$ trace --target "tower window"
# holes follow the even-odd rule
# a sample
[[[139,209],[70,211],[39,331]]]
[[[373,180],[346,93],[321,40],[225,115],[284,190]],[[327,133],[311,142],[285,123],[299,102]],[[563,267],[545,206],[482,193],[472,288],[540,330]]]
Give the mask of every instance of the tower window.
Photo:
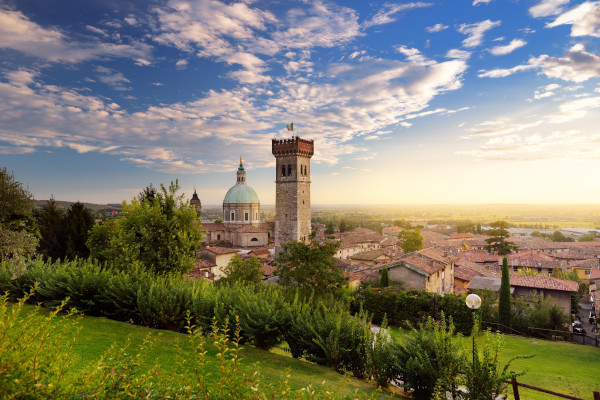
[[[304,166],[300,165],[300,175],[303,176],[303,167]]]
[[[304,166],[304,175],[307,176],[307,166]]]
[[[248,221],[249,219],[249,213],[247,212],[245,212],[245,216],[244,217],[245,221]]]
[[[291,164],[288,164],[288,174],[286,175],[291,176],[292,170]]]
[[[281,176],[284,177],[286,176],[286,170],[285,165],[282,165],[282,167]]]
[[[235,212],[231,212],[231,221],[234,221],[235,219]]]
[[[255,220],[258,220],[258,212],[256,212],[255,215]]]

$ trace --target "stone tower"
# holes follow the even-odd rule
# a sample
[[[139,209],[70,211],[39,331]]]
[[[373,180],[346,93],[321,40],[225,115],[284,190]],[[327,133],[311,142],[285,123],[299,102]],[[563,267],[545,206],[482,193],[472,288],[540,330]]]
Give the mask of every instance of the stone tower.
[[[190,205],[195,207],[196,208],[197,216],[200,217],[201,213],[201,202],[197,194],[196,189],[194,189],[194,192],[191,200],[190,201]]]
[[[283,244],[292,241],[300,240],[306,242],[310,241],[311,227],[310,194],[310,159],[314,153],[314,141],[295,137],[290,139],[272,140],[272,153],[276,159],[276,210],[275,233],[275,254],[279,253]]]

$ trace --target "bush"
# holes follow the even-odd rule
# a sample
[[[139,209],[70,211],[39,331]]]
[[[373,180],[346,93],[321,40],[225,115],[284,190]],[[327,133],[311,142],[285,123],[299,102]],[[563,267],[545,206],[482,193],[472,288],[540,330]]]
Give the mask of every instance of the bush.
[[[459,373],[464,356],[463,351],[455,341],[454,333],[454,327],[451,321],[447,326],[443,317],[439,325],[435,324],[434,320],[430,317],[420,330],[413,329],[398,346],[398,363],[399,377],[405,388],[411,391],[413,398],[426,400],[431,399],[436,391],[444,394],[448,391],[455,399],[458,391],[458,382],[456,378]]]

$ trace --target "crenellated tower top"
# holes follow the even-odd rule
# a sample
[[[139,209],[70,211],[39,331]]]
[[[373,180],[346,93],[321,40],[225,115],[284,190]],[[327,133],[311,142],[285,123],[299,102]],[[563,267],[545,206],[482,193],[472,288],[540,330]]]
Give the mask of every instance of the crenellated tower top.
[[[272,153],[275,157],[282,156],[300,155],[305,156],[310,158],[314,153],[314,140],[301,139],[300,137],[296,136],[289,139],[272,139]]]

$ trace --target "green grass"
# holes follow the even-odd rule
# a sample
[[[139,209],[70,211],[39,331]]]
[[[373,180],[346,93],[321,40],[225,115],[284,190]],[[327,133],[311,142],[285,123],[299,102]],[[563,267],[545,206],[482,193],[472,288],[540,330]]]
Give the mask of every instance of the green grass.
[[[505,346],[500,358],[501,366],[511,358],[520,355],[534,355],[533,358],[514,360],[511,364],[510,371],[526,371],[526,375],[516,378],[520,382],[586,399],[593,399],[593,390],[600,390],[600,348],[569,343],[549,341],[505,335]],[[520,387],[519,392],[523,399],[557,400],[557,397]],[[390,327],[392,334],[397,340],[401,340],[406,331]],[[463,344],[467,351],[471,350],[471,338],[463,338]],[[513,398],[512,389],[508,389],[509,398]]]
[[[102,318],[84,317],[79,322],[81,331],[72,353],[73,364],[68,373],[75,375],[96,363],[112,344],[122,347],[130,339],[131,349],[137,348],[148,335],[153,344],[146,359],[148,370],[156,364],[160,366],[160,373],[180,382],[180,377],[173,374],[179,371],[179,364],[177,360],[177,343],[181,347],[182,358],[188,360],[187,365],[193,359],[188,335],[168,331],[152,329]],[[266,382],[277,383],[289,372],[289,384],[292,389],[300,389],[311,384],[318,385],[324,382],[324,385],[342,394],[351,395],[357,391],[368,396],[375,392],[375,388],[372,384],[343,376],[330,369],[284,355],[257,349],[250,346],[243,346],[241,353],[241,364],[252,370],[255,363]],[[206,341],[208,382],[216,381],[219,367],[215,348],[208,344],[213,342],[209,337]],[[394,397],[389,393],[377,393],[375,399],[384,399]],[[30,313],[35,307],[26,305],[24,309]],[[48,311],[40,308],[41,313]]]

